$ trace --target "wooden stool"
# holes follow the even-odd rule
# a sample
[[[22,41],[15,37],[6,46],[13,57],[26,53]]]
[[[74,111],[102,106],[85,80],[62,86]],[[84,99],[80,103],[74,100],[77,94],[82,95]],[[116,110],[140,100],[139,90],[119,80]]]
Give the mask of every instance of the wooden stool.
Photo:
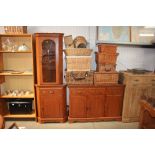
[[[152,106],[146,101],[145,100],[141,100],[141,104],[140,102],[141,106],[140,117],[140,121],[139,128],[146,129],[155,129],[155,108]]]
[[[0,129],[6,128],[5,127],[5,125],[3,117],[0,115]]]

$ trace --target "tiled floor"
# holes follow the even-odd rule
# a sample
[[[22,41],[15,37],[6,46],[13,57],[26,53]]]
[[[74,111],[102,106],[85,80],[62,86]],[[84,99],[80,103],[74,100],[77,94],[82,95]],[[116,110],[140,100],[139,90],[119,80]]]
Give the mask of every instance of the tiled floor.
[[[81,123],[71,123],[65,122],[67,123],[50,123],[40,124],[34,121],[6,121],[5,127],[7,128],[14,122],[16,122],[17,125],[22,128],[31,129],[137,129],[138,127],[138,122],[128,123],[124,123],[115,121],[111,122],[97,122]]]

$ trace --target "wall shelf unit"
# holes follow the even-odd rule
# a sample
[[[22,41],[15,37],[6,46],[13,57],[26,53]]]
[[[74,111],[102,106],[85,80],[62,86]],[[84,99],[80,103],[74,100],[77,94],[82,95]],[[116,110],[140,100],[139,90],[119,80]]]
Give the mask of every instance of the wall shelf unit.
[[[101,44],[111,44],[125,46],[134,46],[146,48],[155,48],[155,44],[154,43],[150,44],[139,43],[127,42],[114,42],[100,41],[96,41],[96,45]]]
[[[33,52],[32,35],[28,34],[0,34],[0,108],[0,112],[3,111],[2,114],[0,113],[2,115],[6,118],[36,118],[36,107],[35,103],[34,86],[33,56]],[[32,99],[32,113],[28,114],[11,114],[8,107],[8,98],[9,100],[14,99]],[[28,50],[19,51],[19,47],[24,46],[22,45],[27,46]],[[15,91],[18,93],[16,95],[9,92],[12,92]],[[20,94],[21,90],[24,94]],[[27,94],[24,92],[30,92]]]

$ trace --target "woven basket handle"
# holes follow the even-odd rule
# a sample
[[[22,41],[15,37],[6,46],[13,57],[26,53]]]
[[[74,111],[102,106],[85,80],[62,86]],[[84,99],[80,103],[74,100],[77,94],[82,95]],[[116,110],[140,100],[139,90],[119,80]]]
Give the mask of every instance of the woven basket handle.
[[[83,77],[76,77],[73,72],[71,72],[71,76],[76,80],[83,80],[88,76],[88,72],[87,71]]]
[[[111,68],[107,69],[109,68],[105,68],[106,73],[107,72],[110,72],[111,70]]]

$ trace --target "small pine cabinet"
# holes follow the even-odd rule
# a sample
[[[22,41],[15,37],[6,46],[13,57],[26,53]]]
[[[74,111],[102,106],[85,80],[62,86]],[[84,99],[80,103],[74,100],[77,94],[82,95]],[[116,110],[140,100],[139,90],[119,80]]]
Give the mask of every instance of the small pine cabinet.
[[[57,85],[53,86],[36,86],[38,109],[38,120],[40,123],[49,122],[63,122],[65,121],[67,116],[66,111],[66,86],[64,85]]]
[[[81,121],[90,121],[109,120],[121,120],[122,114],[123,99],[124,91],[124,85],[118,85],[98,86],[83,86],[85,85],[78,86],[70,85],[69,88],[69,105],[70,103],[69,110],[69,120],[70,122]]]

